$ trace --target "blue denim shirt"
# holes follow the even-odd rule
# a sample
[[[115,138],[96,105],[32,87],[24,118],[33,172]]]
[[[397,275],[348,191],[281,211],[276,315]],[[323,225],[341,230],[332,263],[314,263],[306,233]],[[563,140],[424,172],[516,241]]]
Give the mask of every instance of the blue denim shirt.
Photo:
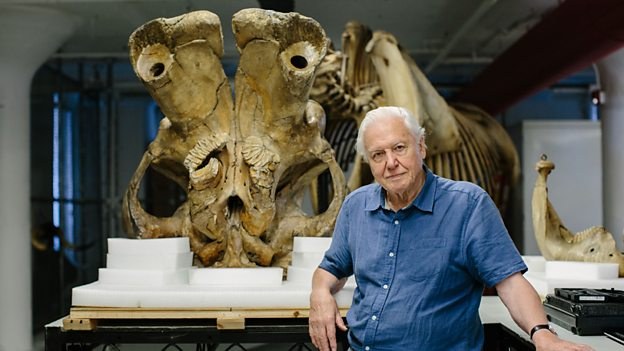
[[[384,209],[385,193],[378,184],[371,184],[360,188],[349,194],[344,202],[336,223],[331,245],[319,267],[340,278],[355,274],[357,286],[347,318],[351,347],[355,350],[442,350],[481,351],[483,346],[483,329],[478,312],[484,286],[493,286],[516,272],[524,272],[527,268],[509,236],[496,207],[486,192],[472,183],[453,181],[436,176],[425,168],[427,174],[424,187],[411,205],[397,212]]]

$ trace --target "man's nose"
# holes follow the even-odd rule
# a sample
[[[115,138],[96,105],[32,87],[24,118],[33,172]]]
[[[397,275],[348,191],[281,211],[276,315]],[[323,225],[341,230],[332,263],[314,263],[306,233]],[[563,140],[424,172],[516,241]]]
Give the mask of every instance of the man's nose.
[[[396,167],[398,163],[398,159],[394,153],[392,152],[388,152],[386,153],[387,161],[386,163],[387,167],[392,168]]]

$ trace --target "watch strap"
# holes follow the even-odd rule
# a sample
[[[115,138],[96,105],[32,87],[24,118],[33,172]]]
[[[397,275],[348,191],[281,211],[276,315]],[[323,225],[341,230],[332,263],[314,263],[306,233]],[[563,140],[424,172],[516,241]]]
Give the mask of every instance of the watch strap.
[[[549,324],[537,324],[539,325],[535,325],[530,331],[530,338],[533,339],[533,335],[538,331],[543,329],[547,329],[550,332],[554,334],[555,334],[551,328]]]

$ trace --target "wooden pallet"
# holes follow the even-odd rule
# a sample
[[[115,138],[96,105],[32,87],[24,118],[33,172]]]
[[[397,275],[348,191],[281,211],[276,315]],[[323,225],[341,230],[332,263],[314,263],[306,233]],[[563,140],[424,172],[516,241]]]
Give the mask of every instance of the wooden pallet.
[[[140,319],[172,319],[176,320],[191,319],[216,319],[217,329],[226,330],[238,330],[245,329],[245,319],[250,318],[309,318],[309,312],[308,308],[294,309],[260,309],[238,308],[212,308],[208,309],[196,308],[177,308],[173,309],[159,308],[130,308],[108,307],[72,307],[68,316],[63,319],[63,329],[68,330],[92,330],[96,328],[99,320]],[[340,309],[341,314],[345,316],[348,308]]]

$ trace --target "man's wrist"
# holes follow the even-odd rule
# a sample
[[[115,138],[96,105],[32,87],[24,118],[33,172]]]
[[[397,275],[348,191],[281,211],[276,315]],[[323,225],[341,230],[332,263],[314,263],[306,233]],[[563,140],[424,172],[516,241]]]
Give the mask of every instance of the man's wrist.
[[[535,325],[533,328],[532,327],[529,333],[530,339],[533,340],[533,336],[538,332],[544,330],[546,330],[555,335],[557,335],[557,334],[550,324],[546,323],[542,324]]]

